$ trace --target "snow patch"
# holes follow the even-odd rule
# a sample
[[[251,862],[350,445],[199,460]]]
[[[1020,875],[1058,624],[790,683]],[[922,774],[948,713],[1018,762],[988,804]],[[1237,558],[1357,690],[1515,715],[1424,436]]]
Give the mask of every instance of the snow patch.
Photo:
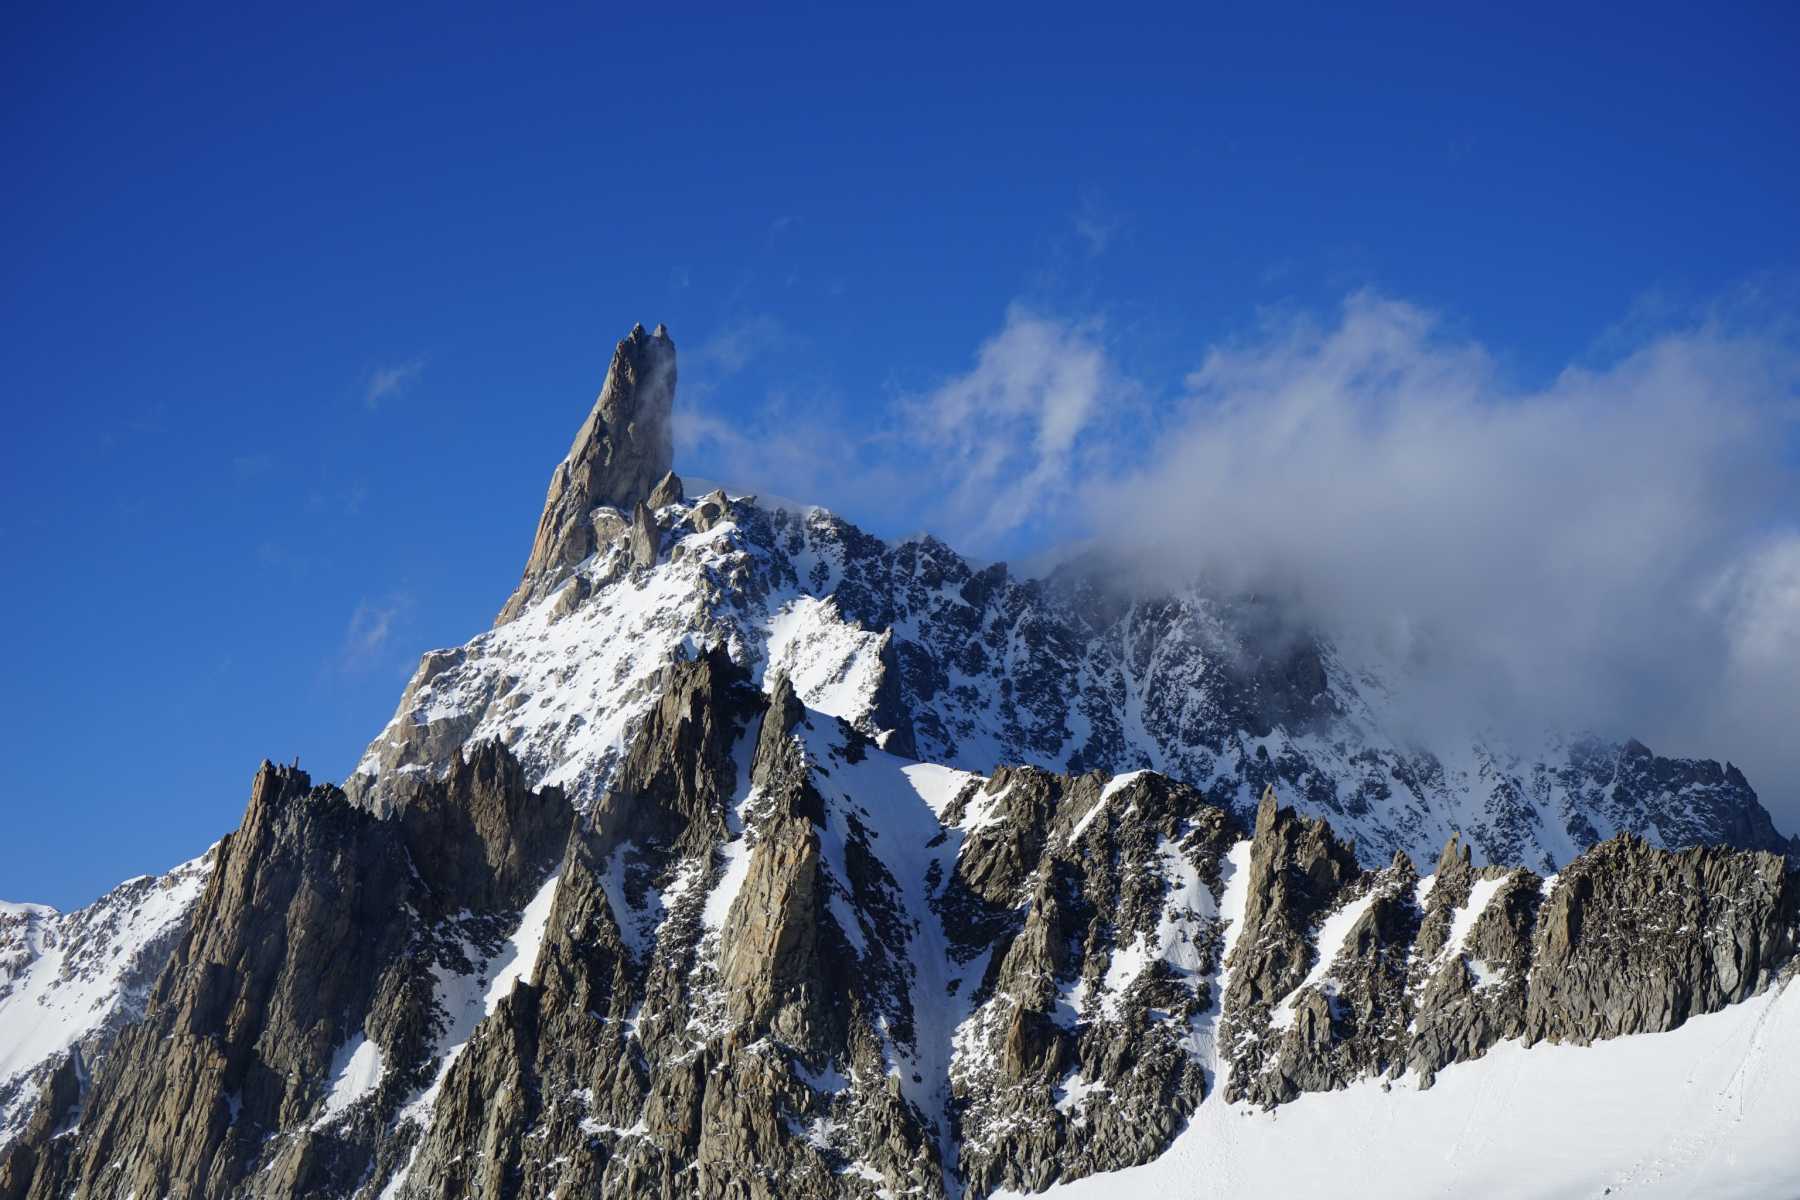
[[[315,1128],[330,1122],[377,1087],[383,1071],[383,1054],[379,1045],[360,1031],[335,1054],[331,1070],[331,1080],[324,1101],[324,1111]]]
[[[1328,980],[1332,965],[1342,950],[1351,932],[1378,894],[1378,889],[1372,889],[1367,893],[1349,902],[1327,917],[1321,924],[1317,938],[1318,957],[1306,979],[1271,1011],[1271,1025],[1276,1028],[1287,1029],[1295,1019],[1295,1004],[1302,994]]]
[[[1468,900],[1456,910],[1444,953],[1449,954],[1461,953],[1473,928],[1496,894],[1507,881],[1508,876],[1495,879],[1479,879],[1472,886]]]
[[[1073,827],[1068,837],[1068,841],[1073,842],[1079,839],[1092,820],[1106,807],[1112,797],[1149,772],[1145,770],[1137,770],[1114,776],[1104,785],[1098,799]]]
[[[431,969],[435,979],[434,998],[449,1019],[437,1041],[433,1056],[441,1061],[432,1082],[403,1108],[398,1119],[426,1122],[449,1071],[481,1020],[493,1012],[521,979],[528,981],[535,967],[553,904],[559,876],[554,874],[545,881],[523,911],[518,926],[486,966],[489,975],[480,970],[484,955],[478,945],[464,944],[464,956],[479,966],[475,972],[462,975],[433,962]]]

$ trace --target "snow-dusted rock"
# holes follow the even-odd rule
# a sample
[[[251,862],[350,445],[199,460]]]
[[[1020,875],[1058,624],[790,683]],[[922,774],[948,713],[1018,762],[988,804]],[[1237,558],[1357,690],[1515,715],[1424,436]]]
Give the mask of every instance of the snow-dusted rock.
[[[1198,588],[1153,599],[1113,591],[1093,564],[1070,566],[1047,580],[1013,578],[1003,566],[978,568],[930,537],[888,544],[820,509],[770,508],[719,493],[662,507],[656,526],[598,508],[593,552],[560,587],[462,648],[426,655],[391,722],[367,751],[349,788],[379,806],[384,778],[440,769],[463,740],[496,738],[513,748],[534,781],[561,785],[584,807],[608,787],[625,743],[655,698],[655,682],[671,661],[717,644],[761,681],[785,671],[805,702],[922,759],[983,772],[1008,763],[1072,772],[1158,769],[1246,818],[1271,783],[1305,813],[1329,819],[1372,867],[1403,851],[1425,862],[1455,833],[1484,861],[1553,870],[1593,843],[1624,831],[1666,847],[1708,843],[1787,850],[1742,773],[1707,761],[1659,758],[1639,744],[1550,736],[1532,748],[1509,747],[1473,736],[1428,748],[1411,739],[1394,700],[1405,674],[1393,665],[1348,662],[1323,639],[1270,632],[1274,617],[1259,600],[1213,596]]]
[[[120,1027],[141,1016],[151,988],[185,930],[187,917],[207,883],[217,848],[160,876],[145,876],[126,881],[90,905],[65,914],[43,905],[0,903],[0,1147],[18,1133],[36,1101],[39,1088],[71,1051],[79,1051],[87,1068],[104,1060]]]

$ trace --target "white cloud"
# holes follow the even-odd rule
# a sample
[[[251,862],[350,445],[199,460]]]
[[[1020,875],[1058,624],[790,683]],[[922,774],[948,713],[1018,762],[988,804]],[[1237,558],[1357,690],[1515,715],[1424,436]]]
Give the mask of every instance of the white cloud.
[[[1308,618],[1344,641],[1372,640],[1416,665],[1420,719],[1507,721],[1637,735],[1661,751],[1735,757],[1792,826],[1800,815],[1800,755],[1753,714],[1763,705],[1790,712],[1800,676],[1800,541],[1767,530],[1794,521],[1792,472],[1779,459],[1800,371],[1784,344],[1704,322],[1651,339],[1602,368],[1569,368],[1544,388],[1513,388],[1480,344],[1443,334],[1429,312],[1368,293],[1352,296],[1334,322],[1290,321],[1203,356],[1156,451],[1136,470],[1097,481],[1086,492],[1095,527],[1183,572],[1204,572],[1228,587],[1273,590],[1297,598]]]
[[[1109,212],[1094,194],[1090,193],[1084,195],[1073,219],[1074,231],[1085,247],[1088,257],[1097,257],[1107,250],[1120,230],[1122,223],[1117,216]]]
[[[741,372],[758,357],[785,348],[791,341],[782,323],[770,314],[753,314],[730,322],[717,331],[700,346],[695,355],[702,369],[712,376],[722,378]]]
[[[359,601],[352,613],[346,628],[338,658],[339,670],[348,673],[358,672],[375,665],[389,645],[398,623],[411,608],[413,599],[405,593],[398,592],[376,600],[364,599]]]
[[[921,478],[929,475],[930,505],[940,527],[958,531],[980,549],[1015,531],[1045,523],[1066,507],[1084,471],[1091,470],[1107,448],[1103,439],[1123,426],[1119,418],[1135,404],[1139,389],[1112,370],[1094,324],[1071,324],[1036,315],[1016,306],[1009,311],[1003,329],[980,346],[974,368],[922,396],[911,397],[901,405],[909,434],[923,443]]]
[[[369,373],[364,390],[364,402],[370,410],[378,409],[385,400],[402,394],[421,374],[426,363],[422,357],[405,362],[376,368]]]

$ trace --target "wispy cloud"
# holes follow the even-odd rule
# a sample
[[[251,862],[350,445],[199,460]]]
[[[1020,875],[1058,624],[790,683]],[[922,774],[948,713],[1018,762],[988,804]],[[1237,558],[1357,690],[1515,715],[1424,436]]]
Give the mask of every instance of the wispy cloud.
[[[731,320],[700,345],[695,355],[703,371],[722,377],[740,373],[758,357],[784,348],[792,342],[784,325],[778,318],[766,313],[757,313]]]
[[[905,399],[902,407],[911,436],[925,443],[936,499],[932,506],[940,524],[960,530],[981,549],[1018,530],[1055,520],[1086,474],[1098,468],[1140,398],[1139,386],[1114,370],[1100,341],[1098,322],[1063,322],[1014,305],[1001,330],[979,346],[974,367],[926,394]]]
[[[1139,388],[1108,367],[1097,322],[1064,322],[1015,306],[1002,329],[978,347],[972,367],[930,389],[897,397],[889,422],[871,427],[864,404],[852,414],[835,395],[788,385],[723,417],[708,407],[712,383],[677,409],[677,439],[682,458],[702,457],[734,484],[803,501],[836,505],[859,518],[956,535],[965,549],[982,554],[1000,551],[1068,516],[1080,480],[1114,450],[1108,436],[1138,408]],[[759,318],[730,327],[699,352],[706,369],[721,379],[787,339],[779,324]]]
[[[389,646],[398,625],[413,606],[413,598],[405,592],[394,592],[378,599],[364,599],[358,602],[349,619],[337,659],[338,671],[345,673],[360,673],[378,665]]]
[[[369,372],[364,388],[364,403],[371,410],[378,409],[386,400],[403,394],[420,376],[425,366],[423,357],[400,363],[378,367]]]
[[[847,419],[834,396],[773,391],[755,406],[737,408],[728,418],[700,404],[679,404],[675,414],[678,463],[704,459],[722,480],[757,493],[807,503],[826,503],[849,496],[857,497],[853,510],[866,520],[909,521],[918,495],[916,479],[886,453],[892,447],[888,434],[868,432]]]
[[[1106,209],[1094,194],[1085,194],[1073,218],[1073,230],[1084,246],[1090,258],[1099,256],[1109,248],[1122,226],[1121,218]]]

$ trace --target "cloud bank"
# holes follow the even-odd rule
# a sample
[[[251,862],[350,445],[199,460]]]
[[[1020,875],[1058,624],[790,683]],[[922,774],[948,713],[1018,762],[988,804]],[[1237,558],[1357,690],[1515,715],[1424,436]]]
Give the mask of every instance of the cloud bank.
[[[1729,758],[1743,766],[1785,829],[1800,827],[1800,546],[1794,446],[1800,365],[1793,338],[1720,318],[1696,320],[1638,340],[1600,365],[1570,366],[1544,386],[1517,387],[1479,342],[1448,333],[1428,310],[1374,293],[1356,293],[1330,316],[1271,319],[1249,336],[1198,351],[1186,380],[1161,394],[1120,372],[1099,323],[1059,321],[1015,307],[963,373],[891,405],[894,419],[876,433],[815,421],[771,420],[735,434],[696,424],[694,440],[739,438],[792,491],[872,522],[899,511],[968,550],[1088,538],[1181,580],[1202,576],[1218,587],[1278,594],[1350,651],[1408,663],[1416,719],[1637,736],[1661,752]]]
[[[1427,312],[1366,293],[1350,298],[1335,322],[1295,321],[1204,355],[1157,449],[1137,470],[1084,487],[1082,501],[1100,524],[1232,588],[1281,591],[1342,642],[1368,644],[1412,664],[1428,707],[1452,716],[1636,734],[1667,752],[1737,753],[1758,760],[1766,785],[1800,782],[1800,757],[1783,747],[1800,669],[1793,475],[1780,453],[1792,427],[1797,363],[1779,344],[1705,323],[1658,337],[1602,368],[1570,368],[1541,390],[1510,388],[1480,345],[1442,335]]]

